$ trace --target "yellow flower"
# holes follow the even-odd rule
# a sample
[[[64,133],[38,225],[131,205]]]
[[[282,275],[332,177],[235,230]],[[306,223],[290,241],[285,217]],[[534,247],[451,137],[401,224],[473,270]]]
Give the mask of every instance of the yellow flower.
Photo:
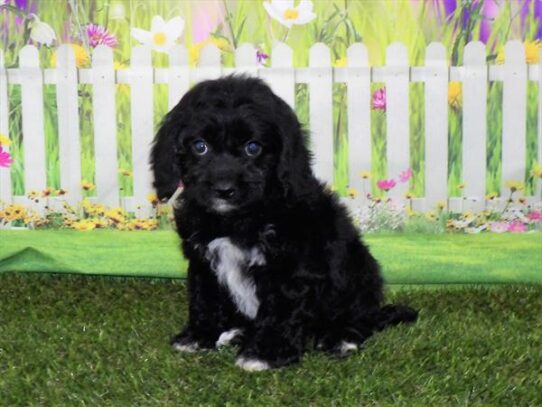
[[[4,134],[0,133],[0,147],[1,145],[6,146],[10,146],[11,144],[11,143],[10,139],[6,136]]]
[[[533,177],[542,179],[542,163],[535,163],[535,164],[531,173]]]
[[[51,195],[52,191],[52,189],[48,187],[42,191],[41,196],[43,197],[47,197]]]
[[[348,188],[347,190],[347,194],[350,198],[354,199],[359,196],[359,191],[357,189],[353,188]]]
[[[448,90],[448,102],[450,106],[457,109],[461,106],[462,100],[462,86],[461,82],[455,81],[453,81],[449,83]]]
[[[93,221],[89,220],[81,220],[79,221],[73,222],[71,225],[72,228],[81,231],[87,231],[92,230],[96,228],[96,226]]]
[[[469,219],[474,217],[474,214],[470,211],[466,211],[462,213],[461,217],[464,219]]]
[[[432,211],[430,211],[425,214],[426,219],[430,221],[435,221],[437,219],[437,215]]]
[[[124,176],[128,177],[133,176],[133,172],[129,170],[125,169],[119,169],[119,172]]]
[[[41,226],[46,224],[50,222],[48,220],[43,218],[38,214],[34,212],[32,212],[26,214],[22,222],[26,225]]]
[[[108,222],[106,220],[102,219],[95,219],[97,218],[91,220],[91,221],[94,225],[95,228],[105,228],[108,226]]]
[[[371,173],[368,171],[361,171],[359,174],[359,176],[363,179],[370,179],[371,177]]]
[[[229,43],[226,39],[219,37],[212,37],[212,36],[207,39],[196,44],[192,44],[189,48],[189,62],[191,66],[196,65],[199,61],[201,49],[202,49],[209,44],[213,44],[222,51],[227,51],[230,47]]]
[[[74,52],[75,56],[75,60],[77,68],[86,67],[90,62],[90,58],[85,48],[80,45],[76,44],[70,44]],[[50,62],[52,67],[57,67],[57,57],[55,51],[51,57]]]
[[[125,218],[125,213],[123,209],[121,208],[113,208],[105,212],[105,216],[111,220],[116,224],[124,222]]]
[[[409,200],[413,198],[414,196],[415,195],[411,192],[407,192],[405,195],[405,198]]]
[[[40,193],[37,191],[32,191],[28,192],[27,196],[30,200],[34,200],[36,201],[41,197],[41,193]]]
[[[447,206],[447,205],[446,201],[442,200],[440,201],[438,201],[436,205],[438,210],[440,211],[444,210]]]
[[[86,191],[90,191],[94,189],[95,189],[95,185],[87,181],[83,180],[81,183],[81,187]]]
[[[157,206],[159,204],[159,200],[156,194],[157,193],[150,193],[147,195],[147,199],[153,206]]]
[[[0,213],[0,218],[8,222],[19,220],[23,220],[26,216],[27,212],[25,207],[20,204],[12,204],[3,209]]]
[[[344,57],[336,60],[334,64],[334,67],[346,67],[347,65],[347,59],[348,58]]]
[[[535,41],[527,41],[524,43],[526,63],[529,64],[537,64],[539,61],[539,51],[542,45],[539,39]],[[502,46],[497,55],[496,60],[496,64],[504,64],[505,60],[505,50]]]
[[[128,222],[126,226],[128,230],[150,230],[154,229],[158,226],[158,222],[156,220],[152,219],[134,219],[129,222]]]
[[[66,194],[67,192],[67,190],[61,189],[60,189],[55,192],[57,196],[62,196]]]
[[[458,184],[457,188],[461,190],[463,190],[465,188],[466,184],[465,183],[462,183]]]
[[[505,186],[510,189],[512,193],[516,192],[517,191],[522,191],[524,188],[524,184],[521,182],[519,181],[509,180],[505,182]]]
[[[486,200],[494,200],[498,195],[495,193],[491,193],[487,195],[486,196]]]
[[[525,50],[526,60],[527,64],[537,64],[539,61],[539,55],[540,49],[542,46],[539,39],[535,41],[526,41],[524,45],[525,46]]]

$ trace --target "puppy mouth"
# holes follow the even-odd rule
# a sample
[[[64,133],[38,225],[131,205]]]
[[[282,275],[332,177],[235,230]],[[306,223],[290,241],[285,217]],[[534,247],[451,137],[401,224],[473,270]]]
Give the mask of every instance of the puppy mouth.
[[[233,204],[230,200],[220,198],[216,198],[214,199],[213,199],[211,207],[213,211],[222,214],[230,212],[236,209],[237,205]]]

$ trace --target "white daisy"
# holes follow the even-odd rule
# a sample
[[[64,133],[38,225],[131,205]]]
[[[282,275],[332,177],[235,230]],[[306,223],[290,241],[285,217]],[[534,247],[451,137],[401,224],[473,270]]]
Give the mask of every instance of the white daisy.
[[[316,18],[316,14],[313,11],[313,4],[311,0],[301,0],[296,8],[294,5],[294,0],[271,0],[268,2],[264,2],[263,5],[269,15],[276,20],[290,29],[294,24],[299,25],[306,24]]]
[[[56,39],[56,35],[54,31],[51,26],[46,23],[40,21],[37,15],[32,14],[31,16],[32,20],[29,26],[30,28],[30,37],[34,42],[48,46],[51,46]]]
[[[184,20],[179,16],[173,18],[166,22],[164,20],[161,16],[154,16],[151,25],[151,31],[148,31],[137,28],[131,28],[131,36],[144,45],[150,45],[155,51],[167,53],[174,44],[177,39],[181,36],[184,28]]]

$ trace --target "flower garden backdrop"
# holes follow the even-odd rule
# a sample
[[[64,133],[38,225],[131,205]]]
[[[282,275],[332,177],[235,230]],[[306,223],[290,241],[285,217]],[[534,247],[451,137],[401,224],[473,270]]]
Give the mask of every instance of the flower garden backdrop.
[[[37,46],[42,67],[56,67],[56,47],[61,44],[72,44],[78,68],[90,67],[92,49],[102,44],[113,49],[115,69],[122,70],[128,66],[132,46],[143,44],[152,47],[154,67],[167,67],[169,51],[174,44],[183,44],[188,48],[190,65],[197,66],[202,47],[211,43],[220,48],[224,66],[234,66],[234,49],[247,41],[257,46],[254,58],[260,66],[269,66],[272,45],[280,40],[294,49],[294,66],[307,66],[309,48],[319,41],[330,47],[334,66],[345,66],[347,47],[358,41],[368,46],[370,66],[384,65],[386,46],[398,40],[407,47],[410,66],[422,65],[427,44],[435,40],[446,46],[448,62],[451,66],[462,65],[464,45],[477,39],[485,44],[488,63],[503,64],[504,44],[511,39],[524,43],[526,63],[538,64],[542,31],[542,2],[535,0],[295,0],[64,0],[0,0],[0,38],[7,68],[18,66],[19,50],[28,43]],[[427,213],[416,213],[409,204],[411,199],[424,194],[424,144],[423,83],[410,83],[410,131],[411,165],[399,174],[386,174],[386,90],[383,84],[373,83],[371,107],[372,169],[358,174],[370,187],[363,191],[348,187],[346,143],[336,143],[335,190],[344,197],[368,196],[370,203],[354,213],[363,231],[394,230],[523,232],[540,229],[542,215],[539,205],[527,202],[522,196],[535,196],[537,179],[542,178],[542,167],[538,161],[538,86],[535,81],[527,84],[527,126],[526,173],[524,179],[506,180],[510,190],[504,206],[492,205],[500,190],[502,143],[502,83],[492,82],[488,92],[486,210],[480,213],[450,213],[444,200]],[[9,133],[0,135],[0,171],[11,171],[13,195],[26,195],[32,200],[46,202],[54,197],[61,199],[70,192],[60,188],[57,109],[55,86],[45,85],[44,98],[47,175],[47,189],[40,191],[25,191],[22,140],[21,87],[9,85]],[[100,228],[147,229],[167,227],[167,208],[149,194],[155,212],[151,219],[141,219],[122,208],[107,208],[94,200],[84,199],[77,207],[66,205],[63,211],[48,210],[40,214],[23,205],[10,202],[0,202],[0,224],[36,228],[60,227],[84,230]],[[464,186],[461,171],[462,85],[451,81],[448,92],[449,114],[448,196],[461,196]],[[119,83],[116,94],[119,172],[118,176],[122,196],[131,196],[133,192],[130,122],[130,87]],[[94,198],[95,173],[91,92],[91,85],[79,85],[81,128],[82,174],[83,197]],[[340,140],[347,138],[346,91],[344,84],[335,84],[333,90],[335,108],[333,114],[335,137]],[[306,85],[296,85],[296,110],[302,122],[307,123],[309,103]],[[156,123],[167,110],[166,85],[154,85]],[[397,205],[387,197],[388,192],[401,183],[409,183],[405,204]]]

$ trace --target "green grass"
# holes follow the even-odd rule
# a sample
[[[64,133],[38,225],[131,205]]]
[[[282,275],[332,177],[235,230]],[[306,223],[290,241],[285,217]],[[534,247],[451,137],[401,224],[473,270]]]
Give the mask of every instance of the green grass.
[[[542,286],[501,286],[497,288],[472,287],[452,290],[395,290],[388,295],[388,300],[408,303],[420,309],[420,320],[417,324],[389,329],[369,339],[364,350],[347,359],[336,359],[310,351],[299,365],[271,372],[245,373],[234,367],[235,349],[184,355],[171,351],[167,342],[186,320],[187,307],[184,283],[174,280],[161,280],[3,274],[0,279],[0,404],[7,406],[61,405],[66,406],[343,406],[469,406],[474,405],[513,406],[542,405],[540,366],[542,362]]]
[[[382,263],[386,282],[393,284],[443,284],[533,282],[542,283],[542,237],[541,233],[518,234],[486,234],[474,235],[452,234],[412,234],[371,234],[364,237],[374,255]],[[33,271],[177,278],[185,275],[186,263],[179,253],[179,240],[173,231],[125,232],[106,230],[83,232],[68,230],[43,230],[38,231],[0,231],[0,272],[13,271]]]

